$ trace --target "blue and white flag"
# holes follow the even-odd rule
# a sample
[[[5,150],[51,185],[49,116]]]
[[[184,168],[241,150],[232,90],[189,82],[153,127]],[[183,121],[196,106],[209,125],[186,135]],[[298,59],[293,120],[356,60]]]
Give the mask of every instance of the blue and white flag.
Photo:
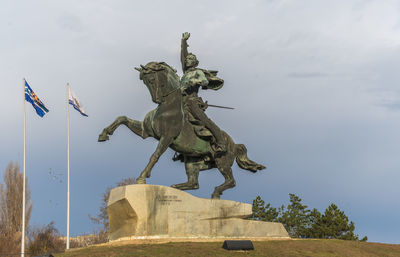
[[[31,103],[37,114],[41,117],[42,117],[49,111],[45,106],[34,92],[29,85],[25,79],[25,100]]]
[[[80,112],[81,115],[88,117],[88,116],[85,112],[84,108],[83,107],[79,101],[75,94],[71,89],[69,85],[68,86],[68,96],[69,104],[71,104],[74,108],[75,109]]]

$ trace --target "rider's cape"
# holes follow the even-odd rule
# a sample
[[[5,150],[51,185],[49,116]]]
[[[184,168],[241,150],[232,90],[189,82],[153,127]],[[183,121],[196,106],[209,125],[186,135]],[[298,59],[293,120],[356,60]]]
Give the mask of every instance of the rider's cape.
[[[204,73],[208,81],[208,85],[202,87],[202,89],[209,89],[218,90],[223,87],[224,81],[224,80],[218,77],[217,76],[218,71],[211,70],[207,70],[201,69]]]

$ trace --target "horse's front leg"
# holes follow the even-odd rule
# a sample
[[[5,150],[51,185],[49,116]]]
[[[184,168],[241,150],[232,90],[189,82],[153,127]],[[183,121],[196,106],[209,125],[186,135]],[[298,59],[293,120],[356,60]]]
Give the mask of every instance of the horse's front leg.
[[[160,157],[167,149],[173,141],[173,137],[162,137],[159,141],[159,142],[155,151],[152,155],[147,165],[138,178],[137,177],[136,183],[139,184],[146,184],[146,178],[149,178],[151,174],[151,171],[155,164],[159,159]]]
[[[130,119],[125,116],[120,116],[109,126],[103,129],[102,133],[99,136],[98,141],[100,142],[104,141],[109,140],[109,136],[107,135],[112,135],[117,128],[121,125],[124,125],[128,127],[131,131],[140,136],[143,138],[145,138],[142,128],[142,122]]]

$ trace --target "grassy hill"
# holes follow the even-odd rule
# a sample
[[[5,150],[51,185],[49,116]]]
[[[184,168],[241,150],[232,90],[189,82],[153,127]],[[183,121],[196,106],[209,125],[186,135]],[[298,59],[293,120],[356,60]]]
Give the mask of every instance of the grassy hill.
[[[290,257],[335,257],[333,256],[366,257],[372,256],[381,257],[400,257],[400,245],[395,245],[354,241],[309,239],[310,240],[287,240],[265,241],[253,241],[255,251],[229,251],[222,248],[222,242],[175,242],[150,244],[149,242],[140,244],[127,242],[116,244],[106,244],[78,249],[74,249],[62,254],[55,254],[55,257],[98,257],[102,256],[111,257],[146,256],[150,257],[201,256],[237,256]]]

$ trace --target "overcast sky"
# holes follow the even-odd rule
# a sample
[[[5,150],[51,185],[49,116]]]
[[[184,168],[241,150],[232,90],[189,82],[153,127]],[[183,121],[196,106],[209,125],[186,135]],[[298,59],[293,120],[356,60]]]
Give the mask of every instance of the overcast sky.
[[[181,71],[179,55],[181,34],[186,31],[191,33],[189,50],[197,55],[201,68],[217,70],[226,83],[221,90],[199,93],[209,103],[235,107],[235,111],[208,108],[207,114],[238,143],[246,144],[250,158],[269,167],[255,174],[242,170],[235,164],[233,168],[237,186],[224,192],[222,198],[250,203],[258,195],[276,207],[287,203],[291,192],[300,196],[305,204],[322,212],[331,203],[337,204],[356,225],[356,233],[377,242],[400,243],[400,186],[400,134],[400,72],[400,2],[372,0],[304,1],[289,0],[231,1],[106,1],[18,1],[0,0],[0,86],[3,98],[0,102],[0,176],[10,161],[17,161],[22,167],[23,145],[23,77],[51,111],[41,119],[27,104],[27,174],[33,202],[31,225],[43,225],[53,221],[62,234],[66,233],[66,83],[69,83],[86,108],[88,119],[71,109],[71,235],[93,232],[96,227],[88,218],[88,214],[97,215],[104,189],[127,177],[138,177],[158,143],[153,139],[142,140],[123,126],[105,143],[97,143],[98,134],[118,116],[122,114],[141,121],[147,112],[156,107],[134,67],[153,61],[164,61]],[[174,151],[168,149],[154,168],[148,183],[166,185],[183,182],[186,177],[183,164],[171,162]],[[199,197],[210,197],[214,187],[222,183],[224,179],[216,169],[200,173],[200,190],[189,192]]]

